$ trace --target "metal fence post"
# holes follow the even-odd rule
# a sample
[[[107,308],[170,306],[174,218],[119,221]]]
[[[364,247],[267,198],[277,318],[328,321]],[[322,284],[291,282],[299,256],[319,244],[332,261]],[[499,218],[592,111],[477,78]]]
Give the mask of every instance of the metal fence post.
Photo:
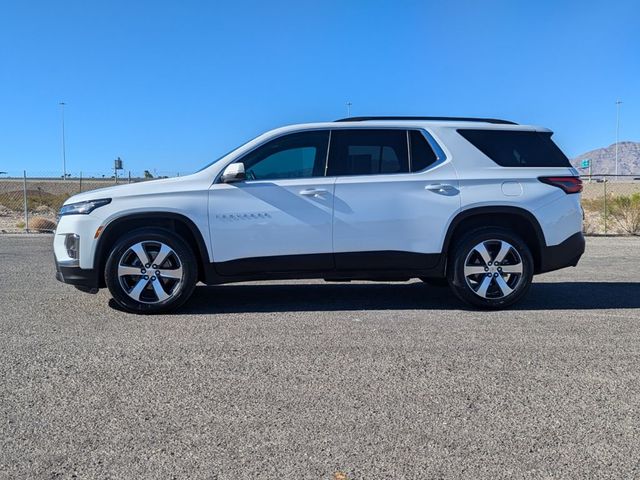
[[[604,201],[603,199],[604,207],[603,217],[604,219],[604,233],[606,236],[607,232],[607,178],[605,177],[603,181],[604,193]]]
[[[79,193],[82,193],[82,171],[80,171],[79,180]]]
[[[25,228],[27,233],[29,232],[28,213],[27,187],[27,183],[26,170],[23,170],[23,194],[24,208]]]
[[[130,185],[131,181],[131,172],[129,169],[128,174],[128,182]]]

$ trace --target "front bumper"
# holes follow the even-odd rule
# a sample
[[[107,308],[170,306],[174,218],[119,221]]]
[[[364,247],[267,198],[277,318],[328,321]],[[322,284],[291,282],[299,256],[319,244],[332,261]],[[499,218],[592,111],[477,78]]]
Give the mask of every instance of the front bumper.
[[[90,293],[96,293],[100,286],[99,276],[96,270],[92,269],[83,269],[76,266],[68,266],[62,265],[55,259],[56,273],[56,279],[59,281],[76,286],[79,290]]]
[[[585,250],[585,239],[581,231],[569,237],[558,245],[543,247],[541,252],[539,270],[535,273],[543,273],[552,271],[571,266],[576,266]]]

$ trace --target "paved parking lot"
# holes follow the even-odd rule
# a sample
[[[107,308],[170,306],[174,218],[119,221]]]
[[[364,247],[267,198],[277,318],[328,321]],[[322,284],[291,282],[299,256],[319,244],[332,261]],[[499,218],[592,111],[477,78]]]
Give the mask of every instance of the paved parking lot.
[[[401,284],[298,282],[275,282],[198,288],[192,302],[173,315],[142,317],[123,313],[110,306],[108,292],[87,295],[54,280],[50,236],[0,236],[0,478],[94,478],[331,479],[340,471],[350,479],[455,478],[640,478],[640,238],[591,238],[580,267],[538,277],[526,301],[511,311],[493,313],[465,310],[446,289],[429,288],[418,282]]]

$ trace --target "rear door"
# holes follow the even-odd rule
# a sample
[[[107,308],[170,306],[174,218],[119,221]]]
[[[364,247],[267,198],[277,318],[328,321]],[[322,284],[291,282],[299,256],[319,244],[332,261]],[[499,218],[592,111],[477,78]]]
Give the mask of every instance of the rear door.
[[[400,270],[430,268],[438,261],[443,237],[448,223],[460,206],[458,184],[455,171],[442,152],[436,153],[429,142],[434,140],[421,130],[391,129],[357,129],[332,130],[327,176],[336,176],[333,228],[333,247],[335,255],[336,268],[342,270]]]

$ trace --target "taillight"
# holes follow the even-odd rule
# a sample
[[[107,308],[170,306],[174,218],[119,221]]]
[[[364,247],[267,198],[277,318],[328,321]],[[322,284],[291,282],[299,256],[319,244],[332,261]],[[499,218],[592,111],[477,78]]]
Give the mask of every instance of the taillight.
[[[539,177],[539,180],[544,183],[560,188],[566,193],[569,194],[578,193],[582,191],[583,187],[582,181],[579,177],[569,176],[564,176],[562,177]]]

